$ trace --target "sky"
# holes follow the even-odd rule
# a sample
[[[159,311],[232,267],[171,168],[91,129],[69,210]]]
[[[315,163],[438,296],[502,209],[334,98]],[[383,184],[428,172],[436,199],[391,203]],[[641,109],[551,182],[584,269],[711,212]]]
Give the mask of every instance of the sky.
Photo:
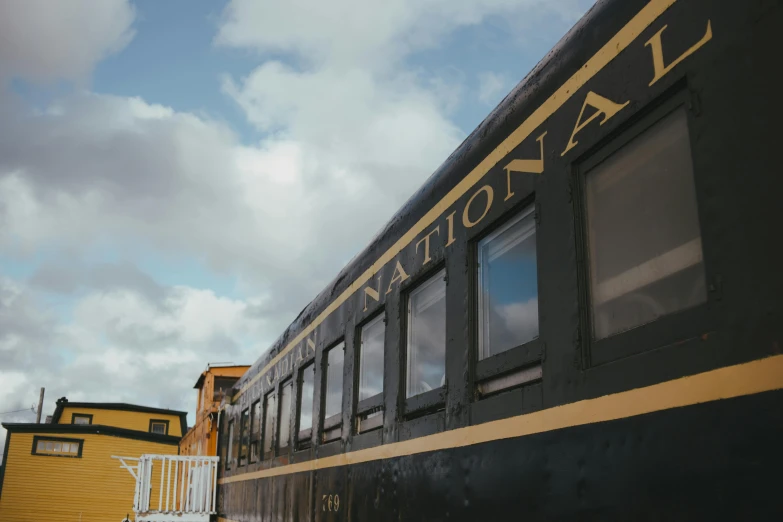
[[[260,357],[298,313],[368,241],[459,144],[591,6],[591,0],[290,0],[282,3],[263,0],[68,0],[3,0],[0,9],[0,422],[33,422],[40,387],[47,388],[43,416],[52,413],[59,396],[74,401],[125,402],[187,411],[193,425],[196,396],[192,386],[210,361],[250,364]]]

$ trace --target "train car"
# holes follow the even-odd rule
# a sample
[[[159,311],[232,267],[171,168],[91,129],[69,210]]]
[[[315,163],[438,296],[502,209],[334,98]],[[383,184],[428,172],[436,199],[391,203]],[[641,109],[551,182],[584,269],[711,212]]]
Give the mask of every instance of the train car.
[[[783,40],[783,3],[779,0],[610,0],[598,2],[403,206],[371,243],[317,296],[235,386],[222,409],[218,514],[223,521],[578,521],[783,520],[783,504],[778,497],[783,477],[783,276],[780,263],[783,179],[777,154],[783,143],[783,108],[779,69]]]

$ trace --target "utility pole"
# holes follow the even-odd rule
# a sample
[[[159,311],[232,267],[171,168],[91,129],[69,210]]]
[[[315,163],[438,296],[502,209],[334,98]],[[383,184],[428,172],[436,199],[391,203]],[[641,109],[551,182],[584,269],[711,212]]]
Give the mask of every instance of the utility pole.
[[[41,419],[42,408],[44,399],[45,388],[41,386],[39,401],[37,411],[36,423],[40,423]]]

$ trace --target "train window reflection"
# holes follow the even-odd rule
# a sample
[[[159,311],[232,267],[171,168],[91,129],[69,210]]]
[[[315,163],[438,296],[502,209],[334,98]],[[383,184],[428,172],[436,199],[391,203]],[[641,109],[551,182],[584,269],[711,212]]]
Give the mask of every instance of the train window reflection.
[[[445,386],[445,379],[446,304],[445,299],[446,292],[445,269],[411,292],[408,303],[407,346],[407,398]]]
[[[265,456],[271,453],[273,448],[273,438],[276,413],[276,398],[274,393],[268,393],[264,399],[264,424],[263,447],[263,452]]]
[[[300,432],[311,429],[312,427],[312,411],[314,396],[314,373],[315,365],[312,363],[302,370],[301,379],[300,402],[299,427]]]
[[[261,422],[262,418],[261,401],[257,400],[251,407],[250,420],[250,462],[255,462],[260,459],[259,450],[261,431]]]
[[[235,453],[236,446],[234,444],[234,421],[230,420],[228,426],[228,438],[227,445],[228,449],[227,451],[228,455],[228,459],[226,461],[226,469],[229,469],[231,461],[237,457]]]
[[[344,342],[340,344],[332,348],[327,352],[326,363],[326,380],[325,387],[326,393],[324,411],[324,420],[342,412],[343,372],[344,348]]]
[[[246,461],[248,453],[249,421],[249,410],[245,409],[241,414],[240,429],[240,438],[239,461],[239,465],[243,465]]]
[[[686,114],[681,108],[659,122],[586,173],[586,203],[593,331],[594,338],[600,339],[650,322],[658,318],[705,302],[707,295]]]
[[[285,448],[289,446],[290,432],[291,408],[292,387],[292,382],[289,382],[283,385],[281,390],[280,411],[279,434],[279,441],[278,446],[281,448]]]
[[[483,359],[529,342],[539,336],[536,248],[536,230],[533,205],[478,243],[479,264],[478,269],[478,294],[480,318],[479,323],[479,359]]]
[[[378,395],[383,392],[384,346],[385,325],[382,314],[363,326],[361,333],[361,341],[359,359],[359,401]]]

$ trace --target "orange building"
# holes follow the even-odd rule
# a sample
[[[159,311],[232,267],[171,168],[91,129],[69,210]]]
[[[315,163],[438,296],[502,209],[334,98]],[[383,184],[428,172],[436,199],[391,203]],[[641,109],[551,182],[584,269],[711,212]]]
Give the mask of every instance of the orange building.
[[[210,366],[201,374],[194,387],[198,391],[197,408],[194,426],[185,434],[180,443],[180,455],[191,455],[215,456],[217,452],[217,413],[224,395],[250,367],[245,365],[231,365],[229,366]]]

